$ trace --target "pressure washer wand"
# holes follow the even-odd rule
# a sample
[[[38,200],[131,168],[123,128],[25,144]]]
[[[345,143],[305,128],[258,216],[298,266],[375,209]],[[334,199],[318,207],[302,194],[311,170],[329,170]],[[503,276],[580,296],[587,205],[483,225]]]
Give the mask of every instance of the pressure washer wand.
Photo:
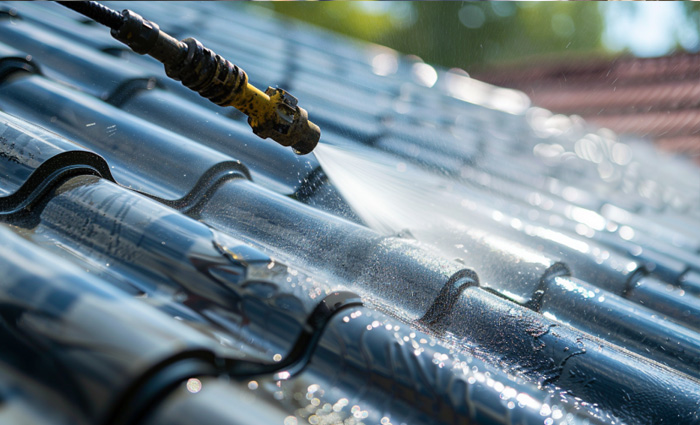
[[[158,25],[127,9],[120,13],[94,1],[60,1],[59,3],[111,28],[111,35],[128,46],[138,54],[148,54],[164,64],[166,74],[216,104],[222,106],[233,106],[248,116],[248,122],[255,134],[262,138],[271,138],[283,146],[290,146],[298,154],[309,154],[316,146],[320,138],[320,128],[308,119],[307,111],[297,105],[297,99],[282,89],[269,87],[264,93],[249,83],[247,75],[242,69],[204,46],[193,37],[180,41],[160,30]]]

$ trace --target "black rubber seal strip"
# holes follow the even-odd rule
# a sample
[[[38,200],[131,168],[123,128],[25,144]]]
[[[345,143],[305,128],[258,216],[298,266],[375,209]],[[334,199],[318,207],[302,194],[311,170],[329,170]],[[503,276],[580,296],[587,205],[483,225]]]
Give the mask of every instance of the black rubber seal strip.
[[[281,361],[273,363],[264,363],[236,360],[226,360],[225,368],[226,374],[235,379],[244,380],[259,375],[265,375],[283,372],[289,376],[295,375],[302,371],[309,361],[321,337],[326,326],[332,317],[340,311],[352,307],[362,306],[363,304],[358,294],[346,291],[338,291],[326,296],[316,307],[307,320],[306,325],[290,351]]]
[[[195,350],[178,353],[179,354],[151,368],[144,374],[133,382],[114,405],[106,417],[101,423],[105,425],[131,425],[139,422],[145,415],[174,389],[179,384],[189,378],[197,376],[215,376],[217,371],[214,366],[215,358],[211,352],[204,350]]]
[[[0,216],[17,213],[32,206],[59,181],[66,177],[83,174],[99,176],[114,182],[112,175],[106,162],[100,155],[87,151],[70,151],[63,152],[48,159],[35,169],[22,186],[13,193],[4,197],[0,197]]]
[[[444,286],[423,317],[417,321],[429,327],[435,327],[439,328],[440,323],[445,320],[453,310],[454,306],[462,292],[468,287],[479,286],[479,280],[477,275],[473,270],[465,269],[454,274]]]

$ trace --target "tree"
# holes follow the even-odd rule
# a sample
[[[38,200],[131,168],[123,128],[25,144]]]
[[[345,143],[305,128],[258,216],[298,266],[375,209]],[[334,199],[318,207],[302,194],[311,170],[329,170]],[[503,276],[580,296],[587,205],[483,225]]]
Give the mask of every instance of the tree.
[[[418,55],[427,62],[450,67],[460,67],[467,70],[530,56],[577,55],[584,53],[604,53],[601,38],[604,20],[596,3],[580,2],[541,3],[537,2],[304,2],[270,2],[266,6],[284,14],[349,35],[388,46],[405,53]]]

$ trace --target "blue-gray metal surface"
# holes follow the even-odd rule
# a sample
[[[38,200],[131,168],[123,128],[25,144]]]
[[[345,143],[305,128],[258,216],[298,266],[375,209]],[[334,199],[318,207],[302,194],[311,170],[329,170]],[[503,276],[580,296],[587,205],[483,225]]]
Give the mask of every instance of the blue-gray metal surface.
[[[217,107],[167,78],[154,60],[139,56],[108,36],[108,31],[57,5],[8,2],[0,15],[0,204],[0,340],[0,421],[4,423],[166,424],[213,423],[318,424],[493,424],[700,423],[700,173],[680,160],[662,158],[643,144],[522,104],[519,111],[493,109],[503,99],[524,98],[486,87],[455,71],[437,70],[437,84],[415,76],[416,60],[267,15],[243,5],[125,2],[112,5],[135,10],[177,37],[193,36],[243,67],[257,86],[280,84],[296,95],[325,133],[321,142],[353,149],[410,172],[413,178],[450,183],[442,199],[453,214],[439,226],[388,234],[369,228],[313,155],[300,157],[271,141],[254,137],[238,113]],[[393,70],[376,70],[375,58],[393,60]]]

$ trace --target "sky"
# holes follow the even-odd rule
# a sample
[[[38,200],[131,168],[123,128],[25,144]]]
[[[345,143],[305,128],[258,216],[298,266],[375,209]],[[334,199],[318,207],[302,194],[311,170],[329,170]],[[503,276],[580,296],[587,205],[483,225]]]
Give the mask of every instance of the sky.
[[[680,2],[606,2],[600,4],[605,20],[605,29],[603,35],[604,46],[613,51],[619,51],[627,47],[635,55],[643,57],[659,56],[668,53],[675,45],[677,40],[685,48],[689,50],[698,50],[698,33],[692,28]],[[628,13],[627,9],[632,8],[634,13]]]

